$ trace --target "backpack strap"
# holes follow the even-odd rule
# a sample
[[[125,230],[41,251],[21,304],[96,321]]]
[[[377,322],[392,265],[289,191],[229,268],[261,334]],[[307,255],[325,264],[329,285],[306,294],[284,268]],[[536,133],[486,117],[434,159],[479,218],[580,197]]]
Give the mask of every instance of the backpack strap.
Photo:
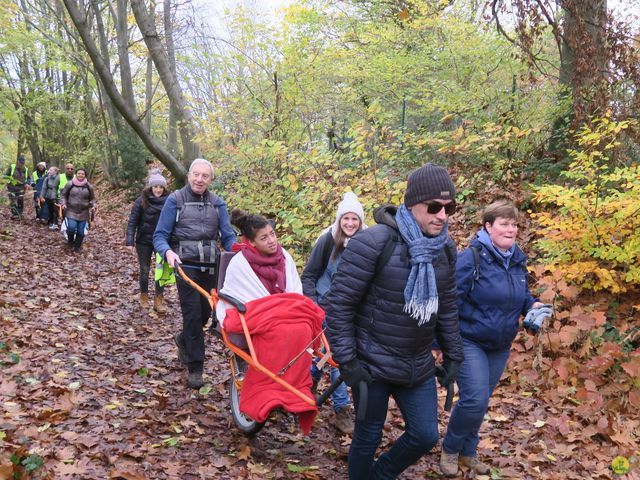
[[[184,208],[184,198],[183,194],[182,189],[179,189],[175,191],[176,204],[176,218],[175,222],[178,223],[178,222],[180,215]]]
[[[475,286],[475,282],[478,281],[480,274],[480,259],[479,248],[471,246],[469,247],[472,252],[474,259],[474,267],[471,287],[470,290],[471,292]]]
[[[398,241],[399,237],[398,232],[390,226],[386,225],[389,235],[386,241],[382,251],[376,262],[375,277],[377,277],[388,262],[393,252],[395,245]]]

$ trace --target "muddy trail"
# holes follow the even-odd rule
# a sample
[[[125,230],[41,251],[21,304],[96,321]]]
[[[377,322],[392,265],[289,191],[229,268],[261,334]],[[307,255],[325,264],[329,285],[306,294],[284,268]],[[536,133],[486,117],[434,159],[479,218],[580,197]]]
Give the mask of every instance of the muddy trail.
[[[226,351],[218,338],[207,336],[205,371],[206,388],[199,392],[189,389],[171,337],[182,323],[175,288],[167,289],[168,312],[160,317],[150,308],[144,311],[137,302],[137,261],[122,245],[129,206],[122,195],[104,192],[96,220],[81,253],[69,253],[60,231],[51,231],[34,220],[30,207],[26,209],[23,223],[5,223],[0,230],[0,406],[0,478],[175,479],[297,478],[340,479],[347,478],[347,453],[351,437],[342,435],[332,426],[333,411],[327,404],[321,410],[310,435],[304,436],[289,415],[275,414],[254,438],[245,438],[230,420],[228,392],[229,370]],[[585,478],[593,475],[574,461],[561,468],[562,458],[551,461],[552,440],[535,421],[545,414],[545,407],[529,393],[507,388],[492,400],[492,407],[484,427],[480,453],[495,465],[494,478]],[[438,447],[401,477],[409,479],[438,477]],[[392,408],[385,431],[382,448],[402,433],[402,421],[396,409]],[[440,430],[443,435],[449,414],[440,414]],[[440,392],[440,407],[444,402],[444,392]]]

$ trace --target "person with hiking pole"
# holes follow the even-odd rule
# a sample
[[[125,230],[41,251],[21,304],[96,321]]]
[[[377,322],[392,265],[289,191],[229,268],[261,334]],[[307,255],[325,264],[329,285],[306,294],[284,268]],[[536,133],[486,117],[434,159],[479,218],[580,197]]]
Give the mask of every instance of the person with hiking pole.
[[[92,184],[89,183],[86,177],[86,171],[83,167],[76,170],[76,176],[64,186],[60,195],[60,202],[67,224],[67,239],[69,248],[76,253],[81,251],[87,225],[91,217],[91,213],[96,211],[96,201],[95,190]]]
[[[47,173],[46,166],[46,162],[38,162],[36,170],[32,173],[31,180],[31,185],[33,189],[33,196],[35,216],[35,220],[41,219],[47,213],[47,209],[42,209],[42,203],[39,197],[39,193],[41,189],[42,185]],[[46,218],[41,221],[46,221]]]
[[[219,253],[217,242],[219,238],[225,250],[230,251],[236,240],[236,236],[230,223],[226,204],[221,198],[208,190],[214,178],[214,168],[210,162],[199,157],[191,163],[188,174],[188,185],[168,195],[152,239],[156,252],[172,267],[179,263],[187,276],[207,291],[211,291],[215,284],[215,276]],[[204,385],[203,374],[205,347],[203,329],[211,315],[211,308],[208,300],[191,286],[177,276],[176,281],[183,320],[183,330],[173,336],[178,349],[178,360],[187,366],[189,387],[197,389]]]
[[[519,212],[510,201],[502,199],[492,203],[484,209],[482,220],[483,227],[472,241],[469,247],[459,254],[456,270],[460,329],[464,347],[464,360],[457,378],[459,399],[451,415],[442,447],[440,466],[443,475],[450,477],[458,475],[458,465],[467,467],[476,474],[487,475],[491,468],[477,458],[478,432],[488,408],[489,400],[506,366],[512,342],[518,332],[520,315],[526,315],[523,325],[533,331],[538,330],[544,318],[552,316],[551,306],[542,304],[530,292],[527,279],[526,256],[515,242],[517,237]]]
[[[125,244],[130,250],[137,253],[139,268],[140,303],[143,308],[147,308],[149,300],[148,294],[149,284],[149,275],[151,268],[151,261],[155,254],[153,243],[153,237],[162,209],[169,194],[166,180],[162,175],[159,169],[154,169],[150,171],[147,183],[140,196],[135,200],[128,220]],[[164,288],[159,281],[155,281],[154,310],[159,313],[165,313],[166,309],[163,304],[163,296]]]
[[[455,277],[456,247],[448,232],[448,219],[455,211],[455,187],[447,171],[442,167],[428,163],[410,174],[402,206],[382,206],[374,212],[375,225],[354,236],[344,250],[330,289],[323,302],[326,315],[328,340],[344,381],[351,387],[357,410],[363,388],[353,388],[368,383],[368,398],[363,418],[357,418],[349,452],[349,479],[395,478],[438,443],[437,399],[434,358],[431,349],[435,337],[443,353],[443,374],[440,378],[441,385],[446,386],[455,381],[463,356],[462,341],[459,333]],[[382,436],[390,396],[395,399],[403,415],[406,430],[389,449],[373,460]]]
[[[58,209],[56,205],[58,202],[59,194],[58,196],[60,177],[58,166],[51,166],[43,180],[39,193],[39,198],[42,203],[43,201],[47,211],[48,225],[49,230],[58,230]]]
[[[24,204],[24,198],[26,186],[30,184],[29,171],[25,164],[25,156],[19,155],[16,162],[9,166],[5,174],[7,181],[7,187],[10,204],[11,219],[14,220],[22,219]]]
[[[364,209],[353,192],[347,192],[338,206],[335,222],[324,231],[317,241],[312,250],[301,277],[304,294],[320,305],[330,286],[343,252],[352,237],[366,227],[364,223]],[[349,408],[351,403],[347,387],[344,381],[334,392],[331,397],[335,416],[334,422],[337,429],[343,433],[348,434],[353,434],[353,420]],[[312,368],[312,374],[315,385],[319,382],[323,373],[313,363]],[[339,372],[337,368],[330,366],[330,378],[332,383],[338,378]]]

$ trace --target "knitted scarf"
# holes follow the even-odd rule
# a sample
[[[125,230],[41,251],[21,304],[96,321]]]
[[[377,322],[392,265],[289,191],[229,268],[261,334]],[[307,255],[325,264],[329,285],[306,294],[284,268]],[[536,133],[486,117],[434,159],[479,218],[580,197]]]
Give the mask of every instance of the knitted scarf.
[[[84,186],[88,183],[86,179],[85,179],[81,181],[74,177],[72,180],[73,185],[76,186]]]
[[[402,238],[407,245],[411,263],[411,269],[404,292],[405,304],[404,311],[409,313],[411,317],[417,320],[419,326],[429,321],[438,310],[438,295],[433,261],[444,247],[448,238],[448,227],[446,223],[438,236],[428,237],[424,235],[411,211],[403,205],[397,211],[395,218]]]
[[[270,256],[265,256],[260,253],[243,237],[243,242],[238,247],[233,248],[241,250],[245,258],[258,278],[269,292],[271,294],[284,293],[286,289],[286,260],[281,246],[279,243],[276,253]]]

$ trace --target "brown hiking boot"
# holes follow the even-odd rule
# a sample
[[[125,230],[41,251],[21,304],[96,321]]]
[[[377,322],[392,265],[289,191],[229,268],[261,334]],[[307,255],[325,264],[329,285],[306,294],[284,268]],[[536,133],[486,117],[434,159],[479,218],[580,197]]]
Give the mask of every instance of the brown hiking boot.
[[[335,413],[334,425],[339,431],[345,434],[353,435],[354,427],[354,423],[350,412],[348,407],[344,407]]]
[[[455,477],[458,473],[458,461],[459,453],[449,454],[442,450],[440,460],[440,469],[443,475],[449,477]]]
[[[475,456],[460,456],[458,461],[460,465],[467,467],[472,470],[477,474],[484,475],[488,474],[491,470],[490,466],[482,462]]]
[[[139,297],[140,305],[143,309],[144,309],[148,308],[149,302],[149,298],[148,293],[140,293],[140,299]]]
[[[157,313],[162,314],[166,313],[166,309],[164,305],[163,304],[163,294],[159,293],[155,295],[154,300],[154,309]]]

